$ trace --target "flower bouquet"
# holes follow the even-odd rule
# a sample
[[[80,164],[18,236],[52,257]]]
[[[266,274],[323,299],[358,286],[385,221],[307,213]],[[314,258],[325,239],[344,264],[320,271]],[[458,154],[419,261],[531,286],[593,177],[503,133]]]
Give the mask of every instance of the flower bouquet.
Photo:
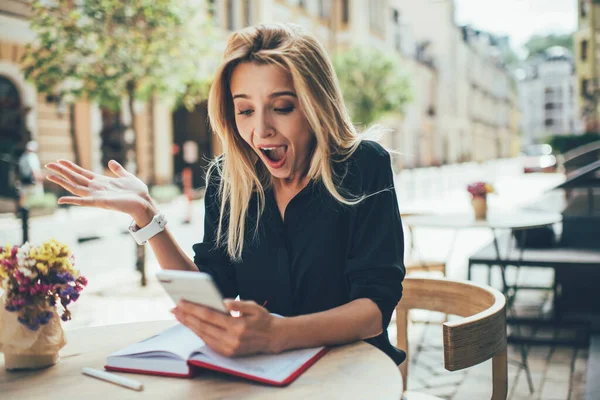
[[[0,289],[4,289],[3,306],[0,310],[0,351],[4,352],[6,369],[38,368],[55,364],[58,360],[58,352],[65,344],[64,334],[58,314],[58,303],[62,308],[60,319],[67,321],[72,318],[67,306],[78,299],[82,290],[87,284],[87,280],[74,268],[74,257],[67,246],[51,239],[38,246],[33,246],[26,242],[22,247],[0,246]]]
[[[484,182],[479,181],[472,183],[467,186],[467,191],[471,194],[472,198],[472,205],[475,215],[475,219],[485,219],[487,215],[487,194],[495,192],[494,188],[491,184]]]

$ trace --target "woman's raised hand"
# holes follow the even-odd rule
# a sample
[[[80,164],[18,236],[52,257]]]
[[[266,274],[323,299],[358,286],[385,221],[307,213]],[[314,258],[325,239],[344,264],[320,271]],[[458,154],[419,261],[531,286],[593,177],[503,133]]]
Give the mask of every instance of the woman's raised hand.
[[[152,202],[148,192],[148,187],[138,178],[121,166],[118,162],[111,160],[108,164],[109,169],[114,173],[116,177],[109,177],[94,173],[66,160],[60,160],[46,165],[46,167],[56,174],[47,176],[47,179],[61,186],[75,196],[65,196],[58,199],[58,204],[69,204],[102,208],[124,212],[136,219],[141,218]]]

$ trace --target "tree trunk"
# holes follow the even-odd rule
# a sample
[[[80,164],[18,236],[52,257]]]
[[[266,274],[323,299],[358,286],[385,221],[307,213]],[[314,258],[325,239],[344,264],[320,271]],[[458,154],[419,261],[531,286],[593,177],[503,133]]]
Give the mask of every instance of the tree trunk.
[[[138,158],[137,155],[137,134],[135,120],[134,105],[134,101],[136,86],[136,81],[129,81],[127,85],[128,101],[128,106],[130,114],[131,122],[130,126],[134,137],[132,144],[134,157],[134,163],[135,167],[132,173],[137,174],[139,170],[137,163]],[[140,246],[136,244],[136,269],[141,273],[141,285],[146,286],[147,282],[146,278],[145,261],[145,246]]]
[[[70,103],[69,107],[70,121],[70,133],[72,141],[72,145],[74,157],[75,164],[80,165],[81,160],[80,157],[78,142],[77,134],[75,125],[76,121],[75,112],[75,105]]]

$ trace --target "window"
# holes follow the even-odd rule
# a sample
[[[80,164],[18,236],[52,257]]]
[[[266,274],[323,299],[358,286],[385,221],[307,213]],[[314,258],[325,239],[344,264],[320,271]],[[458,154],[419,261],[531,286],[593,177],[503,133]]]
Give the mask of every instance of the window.
[[[393,9],[393,22],[397,25],[399,23],[400,19],[400,13],[398,9]]]
[[[331,17],[332,7],[332,1],[334,0],[319,0],[318,6],[319,17],[325,19],[327,19]]]
[[[586,40],[582,40],[581,45],[581,61],[586,61],[587,59],[588,45],[588,41]]]
[[[546,103],[545,105],[545,109],[548,110],[552,110],[554,108],[554,104],[552,103]]]
[[[581,84],[581,94],[584,96],[588,96],[588,80],[586,79],[582,79]]]
[[[232,31],[235,29],[234,20],[234,1],[232,0],[228,0],[227,3],[227,28]]]
[[[349,21],[349,1],[347,0],[342,0],[342,22],[344,23],[348,23]]]
[[[298,0],[298,1],[297,5],[302,8],[305,8],[305,1],[303,0]]]
[[[9,139],[16,142],[25,139],[22,135],[26,135],[25,130],[21,129],[23,125],[23,116],[20,112],[22,105],[18,89],[11,79],[0,75],[0,130],[3,139]]]
[[[210,17],[213,18],[215,17],[216,9],[215,0],[207,0],[207,4],[208,12]]]
[[[552,118],[551,120],[550,118],[545,120],[545,125],[546,127],[550,127],[553,126],[554,122]]]
[[[245,0],[244,3],[244,26],[246,27],[251,25],[252,23],[252,0]]]
[[[580,0],[580,12],[581,18],[585,18],[589,11],[589,0]]]

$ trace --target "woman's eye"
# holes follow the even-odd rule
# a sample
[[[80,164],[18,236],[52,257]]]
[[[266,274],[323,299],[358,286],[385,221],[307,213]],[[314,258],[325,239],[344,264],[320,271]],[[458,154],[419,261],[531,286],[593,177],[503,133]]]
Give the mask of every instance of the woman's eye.
[[[289,106],[291,107],[279,108],[274,108],[275,111],[282,114],[287,114],[293,111],[294,110],[294,106]]]
[[[246,110],[240,110],[238,111],[238,115],[250,115],[252,112],[252,110],[250,109]]]

